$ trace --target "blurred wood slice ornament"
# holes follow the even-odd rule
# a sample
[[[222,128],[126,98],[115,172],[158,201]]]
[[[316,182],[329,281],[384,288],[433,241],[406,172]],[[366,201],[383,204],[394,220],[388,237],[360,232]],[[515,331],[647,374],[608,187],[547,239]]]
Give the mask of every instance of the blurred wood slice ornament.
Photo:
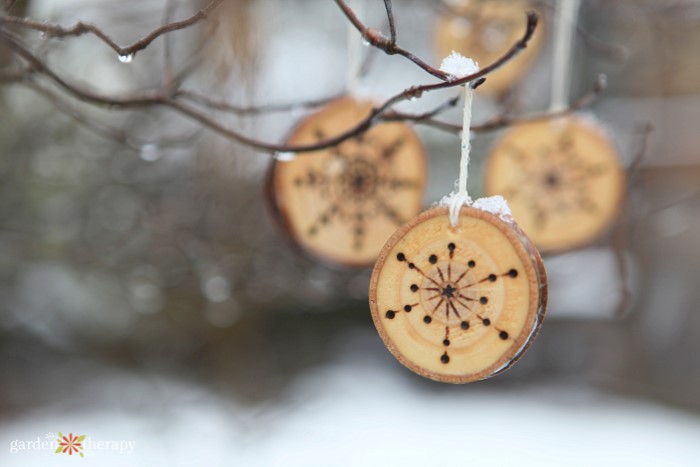
[[[483,66],[493,63],[507,51],[523,34],[525,13],[533,8],[529,0],[466,0],[451,7],[451,12],[442,16],[438,21],[436,36],[436,49],[439,57],[447,57],[453,50],[464,56],[470,57]],[[544,42],[544,29],[540,26],[528,44],[527,48],[505,66],[490,74],[484,85],[479,88],[483,91],[502,96],[513,87],[529,69],[535,60]]]
[[[495,144],[488,157],[485,175],[485,190],[488,195],[500,194],[507,198],[515,220],[543,253],[561,252],[581,247],[592,242],[614,223],[622,206],[626,191],[626,175],[621,165],[617,150],[605,132],[590,119],[575,115],[562,120],[532,123],[512,128]]]
[[[437,381],[451,383],[467,383],[487,378],[506,370],[520,357],[535,338],[544,317],[547,298],[547,284],[546,273],[540,255],[522,231],[513,223],[487,211],[465,206],[459,212],[459,222],[455,228],[451,225],[448,207],[439,206],[420,214],[397,231],[383,248],[372,274],[370,286],[370,308],[375,325],[386,346],[399,361],[414,372]]]
[[[424,149],[418,137],[410,127],[401,123],[384,123],[376,126],[364,133],[329,149],[308,153],[299,153],[289,161],[274,160],[268,173],[267,188],[269,205],[295,245],[322,263],[347,267],[367,267],[374,263],[384,243],[398,227],[421,211],[427,175],[427,163]],[[336,136],[351,128],[368,115],[373,104],[346,97],[334,101],[301,122],[287,141],[287,145],[306,145]]]

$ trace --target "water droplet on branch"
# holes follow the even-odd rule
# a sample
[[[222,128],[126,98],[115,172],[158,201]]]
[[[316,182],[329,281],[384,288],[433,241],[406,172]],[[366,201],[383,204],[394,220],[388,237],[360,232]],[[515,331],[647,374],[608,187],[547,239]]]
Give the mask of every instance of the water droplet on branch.
[[[296,158],[296,153],[292,152],[279,152],[274,154],[274,156],[276,160],[281,161],[290,161]]]
[[[120,62],[123,63],[127,63],[127,64],[132,62],[134,58],[134,54],[128,54],[124,55],[120,54],[118,57]]]

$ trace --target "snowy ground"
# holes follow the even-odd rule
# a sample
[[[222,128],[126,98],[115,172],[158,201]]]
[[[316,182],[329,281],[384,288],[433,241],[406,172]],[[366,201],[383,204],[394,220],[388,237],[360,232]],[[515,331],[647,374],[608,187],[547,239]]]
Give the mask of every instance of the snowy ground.
[[[640,400],[602,394],[590,388],[540,383],[517,386],[476,385],[447,388],[430,384],[415,384],[398,365],[387,370],[386,362],[346,353],[347,357],[303,375],[287,392],[284,400],[257,406],[245,405],[202,388],[167,378],[147,379],[117,370],[85,386],[85,392],[102,401],[105,407],[75,408],[74,401],[67,401],[5,421],[0,429],[0,466],[98,465],[102,467],[131,465],[206,466],[472,466],[695,466],[700,458],[700,417]],[[80,461],[50,449],[9,452],[13,440],[36,440],[59,430],[87,435],[94,444],[100,441],[134,442],[133,447],[122,452],[114,449],[91,450]],[[87,395],[77,391],[76,400]]]

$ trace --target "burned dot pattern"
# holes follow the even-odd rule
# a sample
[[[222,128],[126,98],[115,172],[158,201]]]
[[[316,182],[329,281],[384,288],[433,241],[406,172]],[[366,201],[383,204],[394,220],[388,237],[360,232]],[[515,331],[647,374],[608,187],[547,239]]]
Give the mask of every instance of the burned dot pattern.
[[[488,304],[489,300],[480,287],[483,283],[492,283],[505,278],[513,280],[518,277],[517,269],[512,268],[503,273],[490,273],[479,279],[474,277],[475,260],[469,260],[465,266],[454,260],[454,253],[457,248],[453,242],[446,245],[447,259],[445,263],[438,264],[439,252],[428,255],[425,268],[417,266],[418,260],[412,261],[401,251],[396,257],[399,262],[406,263],[408,268],[416,273],[423,285],[419,286],[414,283],[410,285],[411,292],[427,292],[428,298],[420,302],[403,305],[404,312],[410,312],[417,307],[421,307],[425,314],[423,321],[426,325],[432,325],[437,314],[444,329],[443,347],[449,347],[451,343],[449,338],[451,329],[462,331],[473,330],[472,323],[480,323],[485,327],[491,327],[491,321],[479,307]],[[494,326],[493,329],[502,340],[509,340],[509,332]],[[446,351],[438,357],[444,365],[450,362],[449,353]],[[392,311],[391,317],[387,314],[387,319],[394,319],[396,313]],[[458,274],[453,274],[454,271],[462,271]]]
[[[547,293],[546,275],[541,257],[517,225],[492,214],[472,207],[462,207],[457,225],[451,225],[449,208],[440,206],[424,212],[400,228],[386,244],[379,257],[370,281],[369,302],[375,326],[390,352],[403,364],[416,373],[440,382],[465,383],[493,376],[511,366],[524,352],[536,335],[544,315]],[[390,310],[394,312],[394,317],[388,320],[386,313]]]

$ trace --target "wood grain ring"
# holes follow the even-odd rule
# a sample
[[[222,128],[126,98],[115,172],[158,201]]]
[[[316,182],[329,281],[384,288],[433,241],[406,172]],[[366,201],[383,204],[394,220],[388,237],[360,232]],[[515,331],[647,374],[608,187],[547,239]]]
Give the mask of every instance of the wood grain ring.
[[[520,357],[535,338],[545,314],[547,298],[547,282],[545,269],[540,255],[521,230],[514,224],[487,212],[469,207],[462,208],[458,227],[452,228],[447,207],[435,207],[417,216],[394,234],[384,247],[374,268],[370,284],[369,300],[373,321],[385,345],[402,364],[418,374],[437,381],[451,383],[465,383],[487,378],[507,369]]]
[[[298,250],[324,264],[352,268],[368,267],[374,263],[384,243],[398,227],[421,211],[427,176],[427,161],[423,145],[413,130],[404,123],[386,123],[375,126],[363,134],[329,149],[307,154],[300,154],[289,161],[274,160],[267,175],[266,190],[268,205],[278,223]],[[318,112],[303,120],[288,139],[289,145],[300,145],[314,142],[342,133],[371,112],[372,104],[345,97],[332,102]]]

